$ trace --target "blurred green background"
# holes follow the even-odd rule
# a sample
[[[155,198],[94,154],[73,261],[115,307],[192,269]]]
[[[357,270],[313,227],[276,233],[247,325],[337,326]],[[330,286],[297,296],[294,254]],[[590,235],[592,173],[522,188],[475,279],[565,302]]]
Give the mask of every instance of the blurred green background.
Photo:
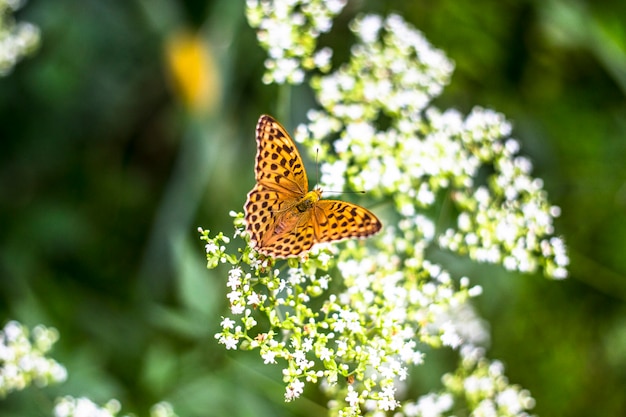
[[[281,89],[261,84],[264,56],[243,16],[243,1],[166,1],[31,0],[16,16],[41,28],[43,44],[35,55],[18,64],[11,75],[0,79],[0,320],[16,319],[30,326],[39,323],[58,328],[62,336],[52,355],[69,369],[67,383],[40,391],[32,388],[0,400],[2,416],[48,415],[54,395],[84,395],[101,402],[115,396],[125,409],[145,416],[150,405],[164,398],[172,402],[180,416],[324,416],[324,400],[312,388],[297,402],[284,404],[280,368],[261,365],[256,352],[226,352],[213,337],[226,306],[225,270],[207,271],[196,227],[231,233],[229,210],[240,210],[253,183],[254,127],[260,113],[274,114],[291,130],[313,103],[307,88]],[[514,124],[514,133],[535,165],[534,174],[543,179],[551,201],[562,208],[556,232],[566,238],[572,262],[570,279],[558,282],[441,256],[445,266],[459,276],[466,275],[485,288],[477,307],[491,325],[492,341],[488,357],[504,361],[509,379],[530,390],[537,402],[535,413],[542,416],[626,415],[626,5],[623,0],[584,1],[366,0],[351,2],[323,42],[344,50],[349,46],[346,24],[357,12],[398,12],[457,63],[453,81],[436,105],[468,112],[476,104],[503,112]],[[188,54],[202,69],[191,92],[177,88],[171,57],[181,52],[207,47],[211,55]],[[454,364],[441,354],[440,361],[415,371],[412,396],[437,386],[437,378]],[[184,31],[197,31],[199,37],[185,38]]]

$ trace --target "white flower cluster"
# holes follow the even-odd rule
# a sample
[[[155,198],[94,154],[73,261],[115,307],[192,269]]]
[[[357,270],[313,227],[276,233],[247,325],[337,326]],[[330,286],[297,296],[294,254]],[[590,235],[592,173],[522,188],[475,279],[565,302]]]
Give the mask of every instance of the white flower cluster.
[[[246,10],[248,21],[252,27],[256,28],[260,44],[268,51],[268,58],[265,63],[267,71],[262,80],[268,84],[273,82],[299,84],[303,82],[306,72],[315,69],[324,72],[330,69],[332,53],[331,48],[323,48],[316,51],[318,36],[322,33],[328,32],[332,26],[333,18],[341,12],[348,0],[291,0],[281,1],[259,0],[246,0],[247,6]]]
[[[21,7],[25,1],[19,0],[0,0],[0,76],[7,75],[21,58],[31,53],[38,47],[40,39],[39,29],[35,26],[29,23],[15,23],[12,13]]]
[[[328,75],[315,77],[312,81],[323,109],[308,111],[309,124],[298,127],[295,139],[311,149],[321,149],[321,187],[335,190],[349,183],[353,189],[369,190],[370,195],[391,199],[401,217],[411,219],[425,209],[441,204],[441,198],[445,196],[458,212],[456,228],[449,228],[436,239],[440,246],[483,262],[500,263],[509,269],[532,273],[541,268],[551,278],[566,278],[569,261],[562,238],[554,237],[553,221],[560,209],[549,204],[541,180],[530,177],[532,165],[528,159],[518,155],[519,143],[508,137],[512,128],[502,115],[490,110],[477,107],[465,118],[455,109],[442,112],[429,104],[432,97],[440,93],[449,79],[453,66],[440,51],[432,49],[419,32],[411,28],[395,14],[382,21],[378,16],[365,16],[351,25],[361,42],[354,47],[350,61]],[[494,172],[486,179],[481,177],[486,168]],[[331,146],[319,144],[329,138],[335,138]],[[382,129],[381,117],[387,119]]]
[[[526,416],[534,401],[526,391],[508,383],[498,362],[490,362],[483,355],[489,332],[468,301],[483,292],[466,277],[455,281],[443,267],[426,259],[428,247],[433,245],[522,272],[542,269],[548,277],[565,278],[568,260],[562,239],[553,236],[553,220],[559,209],[549,205],[541,180],[531,178],[531,162],[518,155],[519,143],[509,137],[512,128],[500,113],[476,107],[467,117],[454,110],[440,111],[430,104],[449,81],[454,65],[397,14],[383,18],[370,15],[357,18],[350,26],[357,39],[349,60],[334,71],[325,70],[309,78],[322,108],[308,112],[309,123],[298,128],[294,138],[310,149],[320,150],[322,188],[367,190],[370,196],[386,202],[383,233],[367,242],[349,240],[339,252],[334,245],[319,245],[303,259],[289,259],[287,270],[277,268],[271,258],[260,257],[247,245],[238,256],[228,254],[229,238],[221,233],[212,238],[201,229],[210,268],[222,263],[231,263],[228,282],[230,315],[221,319],[222,331],[215,336],[228,349],[258,349],[265,364],[284,363],[285,400],[299,398],[306,383],[318,383],[328,396],[332,416],[381,415],[392,410],[395,416],[442,415],[465,409],[476,415]],[[316,37],[330,27],[330,23],[317,27],[303,18],[304,9],[334,2],[284,0],[249,2],[248,17],[269,57],[267,81],[298,84],[314,66],[304,64],[305,56],[315,56]],[[457,349],[461,359],[457,372],[444,376],[444,391],[403,402],[398,398],[408,374],[425,360],[424,347]],[[442,204],[453,208],[454,216],[439,233],[433,220]],[[236,237],[246,239],[242,214],[233,212]],[[279,59],[294,59],[287,75],[275,75]],[[309,40],[294,45],[294,36]]]
[[[353,371],[356,381],[349,386],[331,382],[322,386],[328,395],[337,398],[344,396],[345,404],[337,403],[337,413],[345,415],[375,415],[382,410],[394,410],[402,405],[395,397],[396,390],[403,385],[411,367],[422,364],[425,355],[420,351],[426,346],[437,347],[445,346],[455,349],[476,343],[485,343],[488,338],[487,330],[468,302],[470,298],[481,293],[480,287],[471,287],[468,278],[461,279],[459,284],[455,284],[448,273],[439,266],[424,260],[403,263],[401,257],[388,251],[360,249],[354,245],[338,255],[338,267],[343,279],[343,291],[329,297],[334,309],[342,312],[337,322],[342,323],[343,315],[350,318],[349,325],[343,325],[347,330],[343,335],[346,352],[335,351],[336,357],[357,355],[359,362]]]
[[[433,96],[439,95],[444,85],[448,82],[454,66],[442,52],[433,48],[419,32],[411,28],[397,15],[392,15],[383,21],[378,15],[368,15],[354,21],[351,27],[357,38],[357,43],[352,47],[350,61],[333,73],[314,77],[312,84],[317,90],[319,101],[326,111],[341,120],[368,121],[375,117],[383,109],[388,115],[404,119],[411,119],[417,117]]]
[[[229,289],[230,317],[222,317],[222,331],[215,336],[227,349],[258,349],[265,364],[274,364],[281,360],[287,362],[282,375],[286,384],[285,399],[289,401],[301,396],[306,382],[320,384],[330,397],[343,398],[346,403],[336,402],[337,411],[346,415],[359,415],[380,410],[395,410],[401,405],[395,396],[398,385],[407,378],[410,366],[420,365],[425,358],[419,346],[448,346],[452,348],[483,343],[488,339],[485,327],[466,300],[481,293],[480,287],[470,287],[468,278],[462,279],[458,289],[447,272],[437,265],[424,261],[405,262],[404,272],[399,271],[400,257],[386,252],[371,252],[353,242],[337,256],[336,265],[342,273],[343,281],[336,286],[340,293],[329,294],[331,275],[315,273],[336,264],[329,247],[319,246],[310,252],[307,261],[284,272],[274,267],[271,259],[261,259],[248,246],[238,260],[225,256],[220,242],[226,237],[210,238],[207,231],[201,231],[206,247],[209,266],[227,262],[232,264],[226,285]],[[237,227],[234,237],[242,236],[242,214],[232,213]],[[319,308],[311,308],[312,300],[324,297]],[[428,222],[422,221],[424,229],[429,229]],[[340,381],[352,381],[351,385]]]
[[[306,263],[292,265],[285,271],[275,268],[271,259],[262,259],[247,246],[238,260],[232,260],[227,282],[231,317],[222,317],[222,331],[214,337],[228,349],[258,349],[265,364],[273,364],[284,360],[283,378],[286,384],[285,399],[289,401],[301,396],[306,383],[321,382],[324,390],[335,398],[345,398],[346,404],[338,404],[339,411],[353,415],[360,415],[362,411],[393,410],[401,405],[395,397],[398,383],[407,379],[409,366],[419,365],[424,361],[420,346],[448,346],[455,348],[471,343],[485,343],[486,329],[466,301],[471,297],[480,294],[480,287],[469,287],[469,279],[463,279],[458,289],[448,273],[438,266],[427,262],[406,269],[404,273],[397,270],[401,259],[385,253],[368,252],[367,248],[355,244],[333,257],[329,247],[318,246],[309,253]],[[210,243],[206,245],[208,265],[217,265],[224,256],[207,231],[202,231],[202,239]],[[335,285],[340,293],[328,294],[332,277],[324,272],[336,263],[343,276],[343,281]],[[236,236],[242,236],[242,214],[235,214]],[[339,382],[352,380],[352,385]]]
[[[516,385],[509,384],[508,380],[504,374],[504,366],[498,361],[489,361],[482,356],[482,350],[467,346],[461,350],[462,362],[457,371],[443,376],[442,380],[447,391],[436,393],[430,393],[420,397],[415,401],[409,401],[403,404],[402,414],[407,417],[419,417],[423,416],[438,417],[454,415],[454,410],[472,410],[472,415],[490,417],[527,417],[531,416],[525,411],[534,407],[534,401],[529,392]]]
[[[67,373],[64,367],[52,359],[45,356],[58,339],[58,333],[55,329],[42,326],[36,326],[29,336],[29,330],[16,321],[9,321],[0,332],[0,398],[11,392],[21,390],[33,384],[40,387],[53,383],[57,383],[65,381]]]
[[[500,416],[507,417],[511,416],[526,417],[530,416],[526,411],[534,407],[535,402],[528,391],[516,385],[509,383],[508,379],[504,374],[504,365],[499,361],[489,361],[483,357],[483,349],[468,345],[461,349],[461,365],[455,373],[450,373],[443,376],[442,380],[448,392],[456,394],[458,403],[462,403],[462,407],[474,410],[474,415],[487,416]]]
[[[67,372],[64,366],[45,356],[59,338],[58,330],[40,325],[34,327],[31,332],[24,326],[16,321],[9,321],[0,332],[0,399],[12,392],[21,390],[33,384],[40,388],[52,383],[64,382],[67,377]],[[54,410],[55,417],[117,417],[121,407],[120,402],[114,399],[109,401],[102,407],[87,398],[77,398],[70,396],[57,398]],[[167,402],[161,402],[154,405],[150,411],[150,417],[177,417],[171,405]]]
[[[553,221],[560,213],[560,208],[550,205],[541,180],[530,176],[532,168],[530,160],[518,155],[519,145],[515,139],[506,138],[511,128],[502,115],[477,107],[464,121],[462,131],[458,133],[466,148],[471,151],[471,156],[494,171],[485,184],[476,185],[477,170],[468,179],[466,186],[455,188],[453,198],[460,213],[457,219],[457,227],[447,229],[438,239],[440,246],[468,255],[473,259],[483,262],[500,263],[508,269],[524,272],[535,272],[541,267],[548,277],[559,279],[566,278],[569,261],[563,240],[553,236],[554,230]],[[429,111],[430,120],[437,120],[436,125],[450,125],[445,119],[451,117]],[[458,116],[453,116],[452,124],[458,125]]]
[[[70,396],[65,396],[57,400],[54,410],[54,417],[116,417],[121,409],[121,405],[120,402],[114,399],[108,401],[104,406],[100,406],[89,399],[84,397],[77,398]],[[121,417],[128,417],[127,415],[125,416],[118,416]]]
[[[129,415],[118,415],[121,409],[121,405],[119,401],[114,399],[108,401],[105,405],[101,406],[95,403],[90,399],[83,397],[76,398],[71,396],[65,396],[57,400],[54,410],[54,417],[129,417]],[[177,417],[171,405],[166,402],[160,402],[151,407],[150,413],[150,417]]]

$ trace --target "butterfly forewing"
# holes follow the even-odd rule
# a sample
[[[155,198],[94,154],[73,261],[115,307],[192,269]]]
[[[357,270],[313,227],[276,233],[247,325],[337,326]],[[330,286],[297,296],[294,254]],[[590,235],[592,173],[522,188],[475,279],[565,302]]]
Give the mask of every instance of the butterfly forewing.
[[[257,152],[255,172],[256,181],[270,188],[284,190],[285,194],[291,194],[295,198],[302,198],[308,190],[308,182],[302,159],[292,139],[282,125],[269,116],[263,114],[258,121],[256,130]]]
[[[262,115],[257,123],[257,154],[255,168],[256,184],[249,194],[244,207],[245,213],[246,229],[250,235],[252,246],[262,254],[278,258],[298,257],[309,250],[315,243],[334,241],[350,238],[367,237],[379,231],[382,225],[375,215],[368,210],[355,204],[336,200],[318,200],[322,192],[318,190],[308,193],[308,181],[302,160],[292,139],[283,127],[270,116]]]

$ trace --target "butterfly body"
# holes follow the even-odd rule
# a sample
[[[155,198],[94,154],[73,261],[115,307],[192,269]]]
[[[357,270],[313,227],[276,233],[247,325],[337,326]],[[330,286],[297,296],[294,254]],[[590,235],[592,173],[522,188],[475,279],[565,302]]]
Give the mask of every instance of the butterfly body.
[[[302,213],[314,207],[316,202],[320,200],[322,191],[318,189],[314,189],[313,191],[308,192],[296,206],[297,210]]]
[[[257,154],[255,168],[256,185],[249,193],[244,207],[246,224],[246,229],[250,235],[253,247],[262,254],[279,258],[297,257],[307,252],[315,243],[341,240],[346,238],[365,237],[378,232],[382,225],[375,215],[364,208],[354,204],[337,200],[323,200],[319,188],[308,192],[308,181],[302,160],[293,141],[284,128],[270,116],[262,115],[257,125]]]

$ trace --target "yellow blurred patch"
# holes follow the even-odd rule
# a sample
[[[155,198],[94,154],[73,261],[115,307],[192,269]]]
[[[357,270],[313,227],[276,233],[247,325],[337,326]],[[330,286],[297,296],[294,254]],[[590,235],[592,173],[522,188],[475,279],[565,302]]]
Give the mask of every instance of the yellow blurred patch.
[[[198,34],[187,31],[180,31],[172,34],[166,41],[165,48],[166,62],[175,93],[188,108],[193,111],[206,112],[211,110],[220,100],[219,77],[218,71],[211,53],[209,44]]]

